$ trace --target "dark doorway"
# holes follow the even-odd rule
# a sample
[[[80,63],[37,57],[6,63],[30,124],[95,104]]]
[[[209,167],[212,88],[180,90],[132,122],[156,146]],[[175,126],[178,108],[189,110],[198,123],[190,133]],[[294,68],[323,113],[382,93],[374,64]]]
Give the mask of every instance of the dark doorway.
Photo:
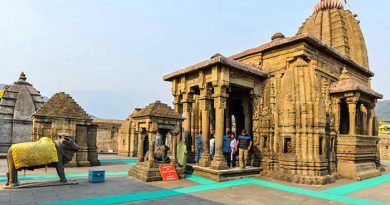
[[[345,99],[342,99],[340,103],[340,123],[339,127],[340,131],[340,134],[348,134],[349,132],[349,114],[348,105]]]
[[[251,101],[249,89],[244,88],[235,86],[231,86],[229,90],[228,109],[226,113],[228,116],[224,118],[231,121],[226,123],[232,131],[239,135],[243,129],[247,129],[247,131],[250,135],[252,132],[252,114]]]

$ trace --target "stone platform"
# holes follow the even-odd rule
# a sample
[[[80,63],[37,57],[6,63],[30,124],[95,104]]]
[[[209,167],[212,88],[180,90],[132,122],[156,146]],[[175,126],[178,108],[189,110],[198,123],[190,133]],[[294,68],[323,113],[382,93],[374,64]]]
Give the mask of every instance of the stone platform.
[[[147,182],[160,181],[162,181],[162,177],[159,168],[160,165],[167,165],[170,163],[154,162],[138,162],[136,165],[132,166],[128,172],[128,175],[140,180]],[[177,174],[180,180],[185,178],[184,169],[177,165],[175,165]]]
[[[261,167],[255,167],[249,166],[244,169],[237,168],[233,168],[225,170],[215,170],[208,167],[203,167],[193,164],[189,164],[193,169],[193,173],[213,180],[220,182],[233,180],[251,177],[259,176],[260,173],[262,169]]]

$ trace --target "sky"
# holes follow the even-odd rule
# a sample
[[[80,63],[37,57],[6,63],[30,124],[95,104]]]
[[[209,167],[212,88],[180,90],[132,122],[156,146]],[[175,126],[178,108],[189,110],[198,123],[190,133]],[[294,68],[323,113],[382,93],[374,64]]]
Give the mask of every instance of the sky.
[[[157,99],[172,106],[171,84],[162,80],[163,75],[207,59],[217,52],[227,56],[267,43],[275,32],[281,32],[288,36],[295,35],[304,20],[310,16],[314,5],[320,0],[285,0],[281,1],[245,0],[130,0],[0,0],[0,83],[10,84],[17,80],[21,71],[25,72],[29,82],[45,96],[50,97],[57,92],[63,91],[69,94],[90,114],[100,118],[125,119],[136,107],[144,107]],[[370,69],[376,74],[372,81],[373,89],[383,94],[385,99],[390,99],[389,79],[390,59],[388,48],[390,47],[390,20],[389,15],[390,1],[386,0],[369,1],[365,0],[349,0],[351,6],[347,8],[358,14],[368,49],[370,61]]]

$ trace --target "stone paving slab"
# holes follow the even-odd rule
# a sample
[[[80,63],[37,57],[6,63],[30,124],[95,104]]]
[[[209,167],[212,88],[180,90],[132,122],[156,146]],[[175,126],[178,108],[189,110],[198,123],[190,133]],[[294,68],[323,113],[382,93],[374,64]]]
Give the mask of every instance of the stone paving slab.
[[[204,192],[191,194],[194,196],[204,199],[208,199],[212,201],[221,203],[225,204],[244,205],[265,205],[274,204],[287,205],[322,204],[344,204],[342,203],[314,198],[291,193],[270,189],[265,187],[261,187],[256,185],[244,185],[246,186],[233,187],[226,189]]]
[[[366,189],[359,191],[346,195],[347,196],[362,199],[372,200],[386,203],[390,204],[390,182],[387,183],[378,185],[377,186]]]

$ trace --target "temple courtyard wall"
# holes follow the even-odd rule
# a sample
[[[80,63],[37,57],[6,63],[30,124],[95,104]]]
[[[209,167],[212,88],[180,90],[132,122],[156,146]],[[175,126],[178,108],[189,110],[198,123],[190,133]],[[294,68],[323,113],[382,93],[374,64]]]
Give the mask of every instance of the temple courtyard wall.
[[[390,135],[380,135],[379,137],[378,148],[381,161],[382,160],[390,160]]]
[[[103,119],[93,119],[92,124],[97,126],[97,149],[98,153],[117,153],[118,151],[118,132],[119,128],[123,122],[123,121],[119,120]]]

